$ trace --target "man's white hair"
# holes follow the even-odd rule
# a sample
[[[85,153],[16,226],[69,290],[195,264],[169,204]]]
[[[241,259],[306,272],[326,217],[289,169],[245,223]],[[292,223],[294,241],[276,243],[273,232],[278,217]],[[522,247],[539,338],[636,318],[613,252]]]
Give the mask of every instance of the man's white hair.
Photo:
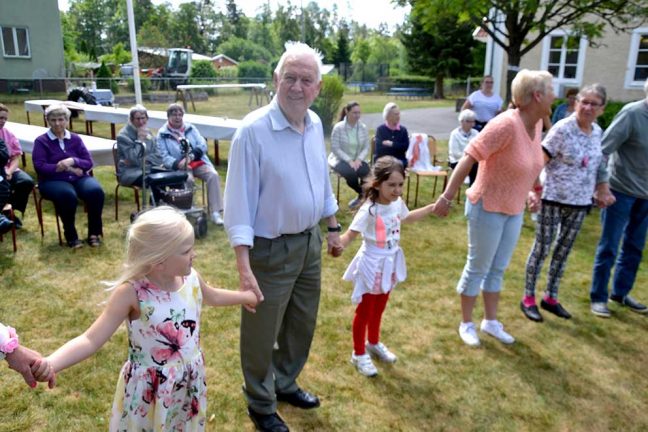
[[[318,82],[321,81],[321,76],[323,65],[322,58],[323,60],[323,55],[317,50],[302,42],[288,41],[285,44],[285,50],[278,62],[274,72],[277,77],[280,77],[285,62],[287,58],[297,58],[305,55],[312,57],[317,66],[317,78]]]

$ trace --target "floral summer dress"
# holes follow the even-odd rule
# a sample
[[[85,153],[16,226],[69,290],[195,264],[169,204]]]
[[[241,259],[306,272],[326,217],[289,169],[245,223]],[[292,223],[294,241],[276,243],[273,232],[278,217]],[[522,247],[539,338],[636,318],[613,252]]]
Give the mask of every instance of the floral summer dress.
[[[113,403],[110,431],[165,432],[203,431],[205,426],[206,406],[206,387],[204,361],[199,344],[200,317],[202,294],[197,273],[192,269],[180,290],[173,292],[162,291],[146,279],[133,282],[141,311],[139,320],[127,321],[129,340],[129,357],[121,371]]]

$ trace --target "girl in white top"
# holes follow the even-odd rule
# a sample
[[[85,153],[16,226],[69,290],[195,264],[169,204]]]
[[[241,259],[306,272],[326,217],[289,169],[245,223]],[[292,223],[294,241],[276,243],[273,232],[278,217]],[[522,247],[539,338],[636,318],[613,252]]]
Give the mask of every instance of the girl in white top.
[[[380,326],[383,313],[391,291],[398,283],[406,279],[406,267],[403,253],[399,245],[401,222],[413,222],[419,220],[432,213],[435,207],[431,204],[410,212],[401,197],[405,174],[404,167],[399,160],[391,156],[385,156],[378,159],[375,163],[365,185],[365,200],[356,214],[349,228],[341,237],[342,246],[346,247],[361,233],[364,242],[345,272],[343,279],[355,283],[351,301],[357,305],[353,322],[353,336],[354,348],[351,361],[362,375],[369,376],[377,376],[377,371],[371,359],[370,354],[387,363],[394,363],[397,358],[380,340]]]

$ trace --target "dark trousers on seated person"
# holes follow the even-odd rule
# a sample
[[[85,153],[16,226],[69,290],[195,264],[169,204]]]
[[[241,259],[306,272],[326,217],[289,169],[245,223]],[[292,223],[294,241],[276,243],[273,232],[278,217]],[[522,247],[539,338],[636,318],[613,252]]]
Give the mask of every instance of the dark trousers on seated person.
[[[24,214],[31,192],[34,186],[34,181],[30,175],[21,170],[18,170],[13,173],[9,182],[11,186],[11,197],[9,201],[12,205],[13,209],[19,211]]]
[[[85,176],[74,182],[69,182],[56,180],[44,181],[39,183],[40,194],[46,199],[53,201],[57,212],[62,220],[66,242],[70,242],[78,239],[78,235],[75,227],[75,216],[79,198],[85,203],[88,214],[88,237],[94,235],[102,235],[102,220],[101,216],[104,203],[104,192],[99,183],[94,177]]]
[[[478,163],[476,162],[472,167],[470,172],[469,173],[468,178],[469,176],[469,185],[472,186],[476,178],[476,177],[478,170]],[[449,162],[449,167],[454,170],[455,168],[458,164],[458,162]]]
[[[296,381],[307,360],[316,324],[320,295],[322,238],[318,225],[300,234],[284,235],[274,239],[255,237],[254,246],[249,252],[251,267],[265,300],[256,307],[256,314],[242,309],[240,344],[241,363],[245,382],[244,392],[251,410],[261,414],[272,414],[277,410],[276,393],[292,393],[298,389]]]
[[[354,170],[347,162],[341,161],[333,169],[344,178],[350,188],[351,188],[359,195],[357,196],[362,196],[362,184],[363,180],[369,173],[370,169],[367,163],[362,162],[358,170]]]

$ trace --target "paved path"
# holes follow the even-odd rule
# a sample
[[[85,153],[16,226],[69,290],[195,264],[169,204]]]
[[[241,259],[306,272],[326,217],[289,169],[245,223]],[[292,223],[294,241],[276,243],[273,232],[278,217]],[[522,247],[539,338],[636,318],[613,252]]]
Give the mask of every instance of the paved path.
[[[411,133],[426,133],[433,136],[438,139],[448,139],[451,131],[458,126],[457,114],[452,106],[444,108],[425,108],[405,110],[401,110],[401,122],[407,129]],[[373,113],[371,114],[363,114],[360,120],[366,124],[368,128],[375,130],[379,125],[384,123],[381,113]]]

